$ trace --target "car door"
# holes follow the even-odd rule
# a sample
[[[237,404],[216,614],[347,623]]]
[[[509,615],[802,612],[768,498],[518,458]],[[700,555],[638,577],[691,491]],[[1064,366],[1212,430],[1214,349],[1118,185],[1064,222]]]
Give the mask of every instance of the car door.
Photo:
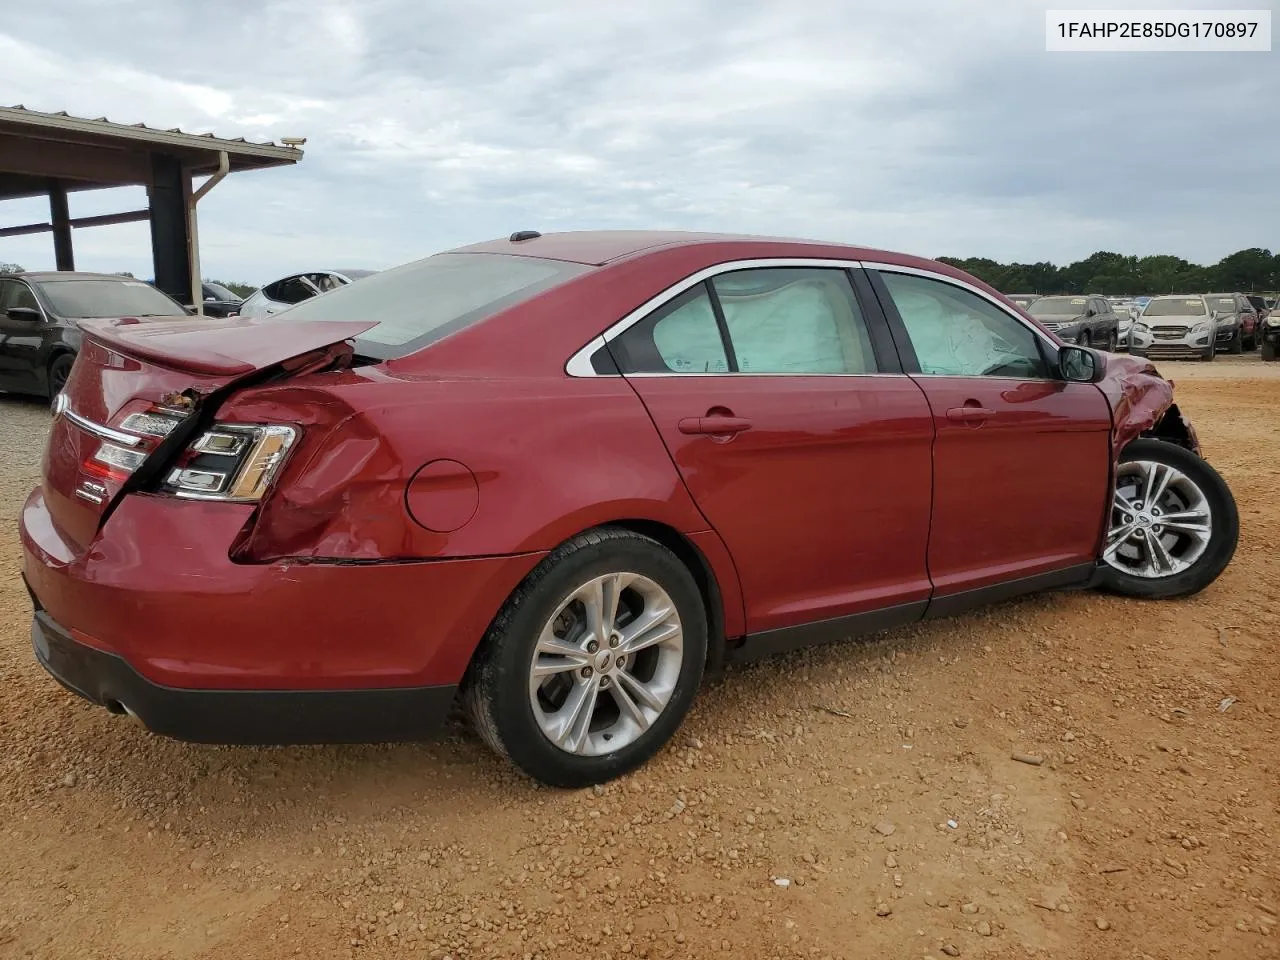
[[[4,277],[0,282],[0,384],[9,389],[19,390],[34,389],[40,385],[39,363],[42,353],[42,346],[47,330],[45,316],[31,288],[25,281]],[[33,319],[11,317],[8,311],[13,308],[25,308],[35,310],[39,316]]]
[[[931,589],[925,566],[931,489],[932,419],[922,392],[901,371],[878,309],[871,318],[855,295],[849,272],[837,266],[793,266],[723,270],[669,299],[609,343],[616,363],[643,401],[698,508],[726,544],[740,577],[748,633],[795,637],[800,625],[848,624],[860,614],[884,618],[877,625],[919,618]]]
[[[935,423],[933,508],[927,563],[936,594],[929,613],[947,613],[965,593],[998,588],[1008,592],[1024,579],[1029,590],[1058,574],[1094,564],[1110,497],[1111,415],[1103,394],[1094,384],[1068,383],[1058,378],[1049,361],[1057,355],[1055,346],[994,299],[948,278],[883,268],[872,276],[908,371],[927,396]]]

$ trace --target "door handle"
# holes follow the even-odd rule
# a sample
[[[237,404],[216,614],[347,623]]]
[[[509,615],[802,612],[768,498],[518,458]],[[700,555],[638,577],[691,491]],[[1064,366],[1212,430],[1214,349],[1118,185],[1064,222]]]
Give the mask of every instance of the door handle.
[[[744,418],[724,416],[682,418],[678,423],[678,428],[681,433],[692,435],[706,435],[717,436],[737,434],[751,428],[751,422]]]
[[[961,423],[973,423],[984,421],[995,412],[991,409],[975,405],[966,405],[946,410],[946,416],[949,421]]]

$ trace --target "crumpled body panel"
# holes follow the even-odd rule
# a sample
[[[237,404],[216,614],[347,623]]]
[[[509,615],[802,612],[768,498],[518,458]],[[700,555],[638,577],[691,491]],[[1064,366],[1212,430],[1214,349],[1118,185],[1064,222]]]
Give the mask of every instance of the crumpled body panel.
[[[1105,376],[1098,384],[1111,406],[1113,417],[1113,459],[1118,458],[1121,450],[1134,439],[1159,427],[1166,416],[1177,417],[1177,423],[1157,432],[1186,436],[1189,447],[1199,455],[1200,447],[1193,427],[1173,403],[1173,383],[1161,377],[1153,364],[1142,358],[1114,354],[1106,356]]]

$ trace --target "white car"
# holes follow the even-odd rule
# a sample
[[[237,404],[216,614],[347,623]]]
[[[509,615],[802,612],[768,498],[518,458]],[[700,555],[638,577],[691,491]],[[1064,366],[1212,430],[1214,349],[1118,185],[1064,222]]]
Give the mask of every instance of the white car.
[[[373,274],[378,271],[359,269],[319,270],[292,274],[264,286],[245,299],[239,306],[238,316],[254,318],[270,315],[294,305]]]

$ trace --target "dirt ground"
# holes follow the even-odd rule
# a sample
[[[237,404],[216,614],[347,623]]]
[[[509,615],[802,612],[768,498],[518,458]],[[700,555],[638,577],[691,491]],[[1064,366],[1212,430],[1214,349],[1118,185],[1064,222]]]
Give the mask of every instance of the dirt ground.
[[[19,505],[36,477],[47,414],[39,404],[0,400],[0,732],[0,957],[82,958],[479,957],[992,958],[1280,958],[1280,659],[1276,655],[1280,527],[1280,364],[1263,366],[1255,356],[1163,365],[1212,462],[1227,476],[1240,503],[1242,537],[1234,562],[1213,587],[1187,602],[1146,603],[1087,593],[1033,597],[977,614],[739,669],[703,692],[674,744],[644,770],[597,791],[560,792],[537,787],[514,774],[461,727],[422,745],[270,749],[194,746],[163,740],[66,694],[34,664],[14,526]],[[1040,767],[1012,761],[1013,751],[1043,756]]]

